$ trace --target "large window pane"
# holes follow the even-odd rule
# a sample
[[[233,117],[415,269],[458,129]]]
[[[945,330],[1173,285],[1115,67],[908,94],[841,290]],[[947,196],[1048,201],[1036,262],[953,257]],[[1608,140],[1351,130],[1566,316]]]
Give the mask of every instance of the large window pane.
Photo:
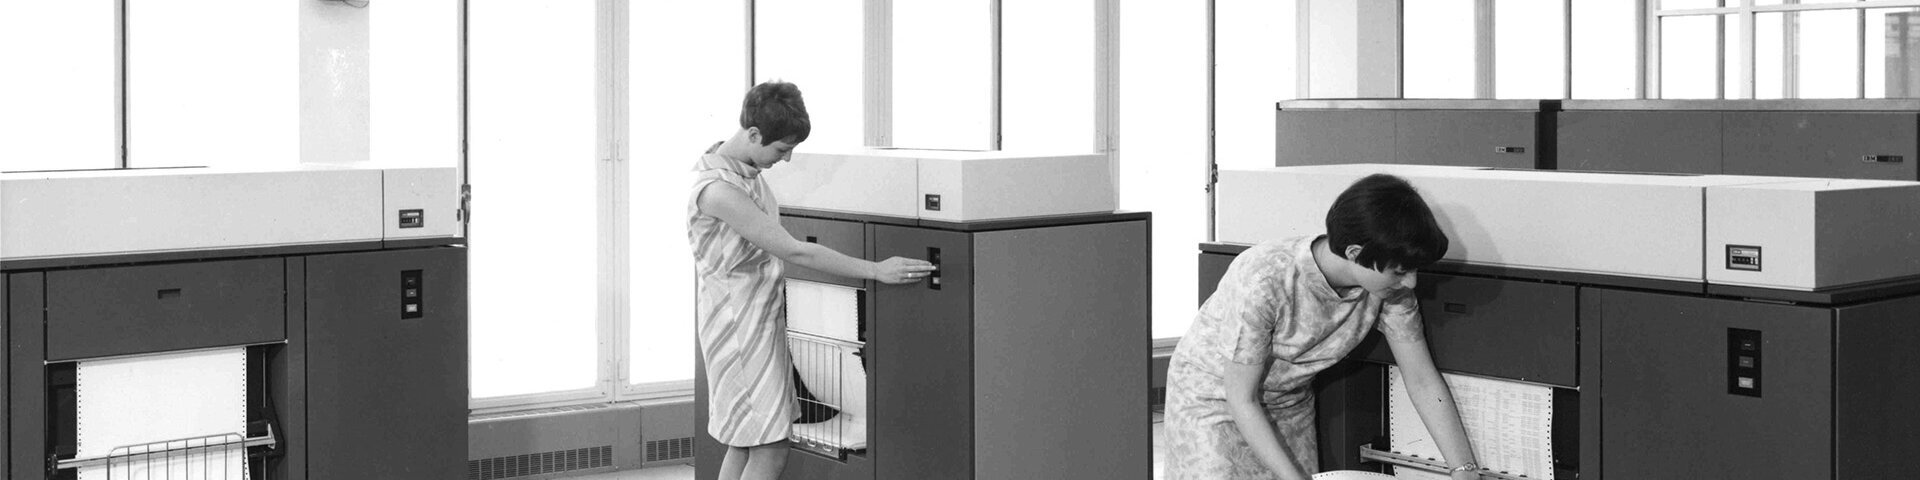
[[[136,167],[185,166],[271,166],[296,164],[299,160],[299,2],[243,0],[210,0],[187,2],[160,0],[127,0],[127,100],[129,164]]]
[[[1760,13],[1755,16],[1755,98],[1764,99],[1776,99],[1787,98],[1786,84],[1789,46],[1785,34],[1790,16],[1782,13]]]
[[[1741,46],[1739,20],[1736,16],[1729,15],[1722,17],[1721,41],[1722,85],[1722,98],[1748,98],[1741,96],[1742,88],[1741,57],[1742,53]]]
[[[1858,83],[1860,79],[1858,9],[1795,12],[1788,15],[1797,17],[1797,41],[1795,47],[1797,91],[1796,98],[1854,98],[1858,96]]]
[[[595,30],[594,2],[474,2],[469,5],[470,181],[474,186],[470,257],[472,396],[479,398],[593,388],[597,380],[599,295],[596,178]]]
[[[1215,159],[1220,168],[1245,168],[1271,166],[1275,164],[1275,102],[1295,97],[1297,80],[1296,67],[1296,29],[1297,5],[1292,1],[1244,0],[1222,0],[1216,2],[1215,25],[1216,70],[1215,75]]]
[[[369,155],[373,162],[383,165],[457,166],[459,158],[459,30],[458,3],[453,1],[384,2],[369,13],[370,85]]]
[[[812,124],[810,136],[800,150],[864,146],[863,105],[864,12],[862,0],[758,0],[753,3],[755,10],[755,77],[757,82],[777,79],[795,83],[802,91]],[[705,76],[704,72],[672,72],[678,74]],[[687,44],[688,39],[679,39],[673,45]],[[629,75],[647,75],[636,70]],[[645,114],[636,110],[636,116]]]
[[[1701,8],[1716,8],[1724,6],[1726,0],[1658,0],[1659,9],[1666,10],[1694,9]],[[1739,0],[1731,0],[1737,3]]]
[[[1791,2],[1795,4],[1809,4],[1832,3],[1851,3],[1859,0],[1796,0]],[[1786,0],[1755,0],[1754,5],[1778,5],[1788,3]]]
[[[1475,0],[1423,0],[1403,3],[1403,97],[1408,98],[1472,98],[1475,94],[1475,28]]]
[[[1920,96],[1920,9],[1904,8],[1900,9],[1867,9],[1865,44],[1866,98],[1908,98]]]
[[[0,171],[27,170],[110,168],[117,165],[118,153],[116,87],[115,0],[70,0],[46,2],[24,2],[8,5],[6,13],[0,15],[0,64],[15,73],[0,75]]]
[[[1574,0],[1572,7],[1573,66],[1572,97],[1582,99],[1623,99],[1636,98],[1638,81],[1636,70],[1638,60],[1636,36],[1636,9],[1632,3],[1615,0]]]
[[[1719,16],[1688,16],[1684,17],[1665,17],[1661,19],[1660,71],[1661,99],[1707,99],[1718,98],[1720,43]]]
[[[745,73],[746,26],[743,2],[649,2],[632,4],[630,14],[629,77],[629,142],[632,146],[628,163],[629,201],[629,383],[640,384],[690,380],[694,377],[694,267],[685,227],[692,179],[691,166],[713,142],[723,141],[737,130],[740,101],[747,89]],[[662,75],[649,72],[701,72],[696,75]],[[695,44],[682,41],[695,36],[704,40]]]
[[[1020,1],[1002,2],[1002,116],[1002,149],[1026,151],[1093,151],[1096,145],[1094,137],[1095,91],[1095,2],[1091,0],[1057,0],[1042,2]],[[905,126],[900,121],[904,112],[896,111],[896,131]]]
[[[1206,123],[1206,71],[1202,61],[1206,54],[1206,9],[1203,1],[1124,2],[1121,8],[1121,50],[1120,131],[1120,209],[1153,212],[1153,338],[1174,338],[1185,334],[1196,311],[1197,259],[1193,247],[1206,239],[1205,163],[1207,131],[1195,127]]]
[[[1557,1],[1520,0],[1496,0],[1494,4],[1495,39],[1495,98],[1564,98],[1566,77],[1565,3]]]
[[[982,150],[992,149],[993,59],[991,2],[984,0],[950,0],[938,2],[904,1],[893,3],[892,44],[892,146],[908,148]]]

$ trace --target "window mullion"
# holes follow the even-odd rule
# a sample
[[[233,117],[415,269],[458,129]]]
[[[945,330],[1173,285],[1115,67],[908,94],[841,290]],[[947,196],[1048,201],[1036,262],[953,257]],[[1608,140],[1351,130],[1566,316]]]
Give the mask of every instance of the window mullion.
[[[892,86],[893,30],[893,0],[865,0],[865,15],[863,41],[865,52],[863,83],[864,129],[864,145],[872,147],[889,147],[893,145],[893,90]]]
[[[1742,0],[1744,8],[1738,16],[1739,21],[1738,56],[1739,54],[1738,90],[1736,98],[1749,99],[1757,98],[1756,85],[1756,49],[1756,14],[1751,8],[1753,0]]]
[[[1475,65],[1475,91],[1474,98],[1489,99],[1495,97],[1495,24],[1493,0],[1475,0],[1475,27],[1476,37],[1474,61]]]

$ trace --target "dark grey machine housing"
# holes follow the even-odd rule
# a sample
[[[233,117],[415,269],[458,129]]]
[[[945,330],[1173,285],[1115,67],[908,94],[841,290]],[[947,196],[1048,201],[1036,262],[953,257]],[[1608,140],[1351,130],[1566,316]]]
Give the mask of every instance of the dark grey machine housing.
[[[1653,173],[1759,175],[1920,181],[1920,99],[1744,100],[1347,100],[1305,99],[1277,102],[1275,166],[1369,163],[1419,164],[1510,168]]]
[[[1276,103],[1276,166],[1370,163],[1475,166],[1523,169],[1554,169],[1554,114],[1559,102],[1554,100],[1290,100]]]
[[[880,260],[896,256],[929,260],[931,249],[939,249],[940,283],[884,284],[836,276],[789,265],[788,277],[866,289],[865,318],[870,400],[869,447],[838,459],[793,448],[783,478],[817,480],[933,479],[1146,479],[1151,477],[1151,418],[1138,401],[1149,380],[1150,215],[1146,213],[1089,214],[1019,220],[953,223],[785,209],[781,222],[794,236],[860,259]],[[715,479],[725,448],[707,434],[706,376],[702,367],[696,378],[696,479]]]
[[[1598,275],[1578,276],[1442,262],[1422,272],[1418,292],[1429,346],[1437,366],[1445,371],[1545,385],[1554,391],[1553,455],[1557,479],[1772,478],[1817,479],[1904,478],[1920,467],[1919,410],[1910,407],[1920,390],[1920,351],[1911,347],[1920,341],[1920,285],[1911,280],[1866,287],[1818,292],[1790,292],[1708,285],[1672,286]],[[1387,442],[1385,367],[1394,361],[1377,333],[1315,381],[1322,467],[1382,471],[1383,464],[1361,462],[1359,452],[1365,444],[1384,450]],[[1228,266],[1245,245],[1201,244],[1199,281],[1203,302],[1216,288]],[[1741,376],[1762,382],[1751,390],[1735,388]],[[1745,351],[1737,338],[1754,338]]]
[[[1920,181],[1920,99],[1845,100],[1566,100],[1556,125],[1561,169],[1669,173],[1759,175]]]
[[[0,393],[9,421],[0,437],[0,471],[15,480],[69,478],[73,471],[54,469],[55,462],[74,456],[73,370],[78,360],[206,348],[244,346],[248,348],[248,437],[265,436],[271,424],[275,446],[249,448],[249,478],[334,480],[463,478],[466,466],[467,360],[466,249],[449,240],[417,240],[241,250],[9,261],[0,265],[0,324],[5,330],[0,355],[7,363]]]

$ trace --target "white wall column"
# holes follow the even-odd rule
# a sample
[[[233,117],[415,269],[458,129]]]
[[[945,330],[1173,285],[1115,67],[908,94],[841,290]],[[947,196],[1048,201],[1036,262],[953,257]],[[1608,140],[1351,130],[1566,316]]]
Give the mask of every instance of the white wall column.
[[[1397,98],[1401,96],[1400,79],[1401,73],[1400,0],[1299,0],[1306,3],[1306,15],[1300,16],[1300,30],[1307,33],[1307,59],[1306,91],[1309,98]]]

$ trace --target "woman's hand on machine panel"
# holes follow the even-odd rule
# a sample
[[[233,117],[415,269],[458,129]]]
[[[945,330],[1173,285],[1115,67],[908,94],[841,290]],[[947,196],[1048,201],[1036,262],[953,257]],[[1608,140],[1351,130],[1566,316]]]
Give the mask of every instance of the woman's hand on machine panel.
[[[901,257],[893,257],[874,264],[872,278],[885,284],[903,284],[912,283],[924,280],[933,274],[937,268],[928,261]]]

